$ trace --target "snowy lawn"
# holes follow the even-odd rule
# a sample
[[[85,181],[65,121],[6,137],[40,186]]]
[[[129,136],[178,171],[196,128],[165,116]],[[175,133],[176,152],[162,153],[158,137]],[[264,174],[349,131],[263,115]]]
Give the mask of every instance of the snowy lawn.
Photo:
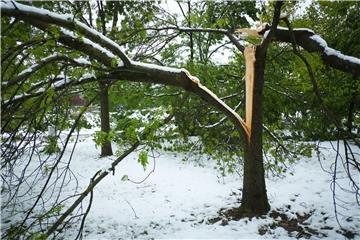
[[[340,190],[340,186],[350,190],[349,179],[340,177],[345,175],[342,166],[338,170],[339,185],[337,188],[339,220],[345,230],[339,227],[334,214],[333,196],[331,189],[332,175],[325,171],[333,168],[335,153],[330,143],[323,143],[321,150],[323,171],[316,155],[310,159],[303,159],[290,167],[283,178],[267,176],[268,195],[272,209],[268,215],[261,218],[246,218],[238,221],[225,219],[222,212],[240,205],[241,197],[242,178],[235,174],[222,177],[215,168],[215,162],[191,158],[183,163],[183,154],[161,151],[155,152],[155,163],[150,156],[146,172],[138,162],[138,152],[134,152],[118,165],[114,174],[109,175],[95,187],[92,207],[85,223],[84,239],[115,239],[188,238],[194,239],[203,238],[222,239],[226,238],[239,239],[277,239],[306,238],[345,239],[345,236],[360,240],[360,210],[353,193]],[[82,192],[97,171],[109,165],[115,157],[99,158],[99,152],[91,138],[91,131],[82,131],[70,165],[78,180],[79,187],[78,191]],[[80,226],[73,225],[61,234],[65,239],[74,239]],[[9,222],[18,218],[3,210],[2,215],[2,230]],[[72,195],[75,188],[75,180],[63,188],[62,198]],[[63,160],[65,165],[70,155],[74,141],[68,147]],[[63,208],[64,212],[75,199],[70,199]],[[124,175],[128,175],[129,181],[121,181]],[[82,206],[87,208],[88,197]],[[152,172],[144,182],[138,183],[148,176]]]
[[[335,239],[344,239],[345,232],[341,230],[335,219],[332,193],[330,188],[333,176],[321,169],[320,164],[316,156],[311,159],[304,159],[293,165],[285,178],[267,177],[267,184],[268,194],[273,213],[262,218],[244,219],[237,221],[228,221],[218,218],[220,209],[229,209],[240,205],[242,181],[238,175],[230,175],[222,178],[214,168],[214,162],[204,162],[206,166],[201,167],[193,161],[183,162],[181,153],[155,152],[156,157],[155,164],[150,157],[150,162],[145,173],[143,168],[137,161],[137,153],[133,153],[119,164],[114,175],[107,176],[94,190],[94,198],[91,210],[87,218],[84,233],[85,239],[182,238],[249,238],[253,239],[266,238],[286,239],[295,237],[316,239],[320,238]],[[96,171],[108,165],[115,157],[105,158],[98,158],[99,153],[90,138],[78,143],[71,165],[72,170],[77,173],[80,185],[87,185],[90,179]],[[344,208],[338,209],[340,222],[344,228],[350,231],[346,236],[360,239],[360,208],[356,203],[354,194],[338,190],[339,201]],[[322,143],[322,154],[326,159],[322,161],[324,169],[330,169],[334,159],[335,153],[332,149],[330,143]],[[69,239],[77,235],[77,228],[71,228],[65,234],[65,238]],[[344,179],[340,182],[344,187],[349,188],[348,179]],[[143,180],[152,169],[156,170],[142,183],[135,183]],[[297,218],[300,225],[292,225],[291,219]],[[124,175],[128,175],[130,181],[120,181]],[[282,226],[287,226],[289,231],[285,230]],[[302,233],[297,232],[299,226]]]

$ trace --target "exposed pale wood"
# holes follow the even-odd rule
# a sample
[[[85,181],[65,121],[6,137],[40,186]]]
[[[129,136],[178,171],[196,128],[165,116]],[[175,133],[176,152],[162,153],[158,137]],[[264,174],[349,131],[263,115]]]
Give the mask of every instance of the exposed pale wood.
[[[249,36],[262,37],[262,36],[265,32],[267,30],[271,27],[270,26],[268,23],[264,23],[260,25],[255,29],[247,28],[240,28],[235,30],[234,32],[236,33],[240,33],[245,34]]]
[[[236,28],[235,33],[244,33],[249,36],[254,36],[259,37],[261,36],[257,30],[246,28],[240,28],[242,29],[237,29]]]
[[[254,81],[254,66],[256,58],[255,57],[255,48],[253,47],[246,47],[244,51],[244,54],[246,66],[245,80],[246,90],[246,95],[245,104],[246,102],[245,110],[246,114],[245,119],[246,126],[248,130],[248,134],[249,134],[248,138],[250,138],[251,132],[252,113],[253,111],[253,103]]]

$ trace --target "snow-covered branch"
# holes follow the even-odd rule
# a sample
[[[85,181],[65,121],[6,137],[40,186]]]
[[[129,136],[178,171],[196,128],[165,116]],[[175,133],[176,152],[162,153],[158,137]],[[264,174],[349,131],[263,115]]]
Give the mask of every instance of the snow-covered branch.
[[[26,5],[13,1],[6,1],[0,3],[1,8],[1,12],[3,15],[16,17],[25,21],[30,20],[34,20],[45,23],[52,24],[65,28],[71,31],[79,33],[83,35],[87,38],[96,43],[106,48],[118,56],[124,63],[126,65],[130,64],[130,59],[126,55],[119,45],[110,39],[93,29],[87,26],[83,23],[74,18],[74,16],[69,14],[61,14],[55,13],[45,9],[42,9]]]
[[[38,97],[44,94],[50,90],[50,88],[54,90],[55,91],[59,91],[64,89],[70,86],[73,86],[88,83],[90,82],[99,80],[100,79],[93,76],[84,76],[84,77],[77,80],[69,80],[65,81],[65,79],[60,79],[56,78],[57,81],[56,81],[50,85],[46,88],[39,86],[47,84],[52,82],[50,81],[42,81],[42,84],[38,84],[37,83],[36,88],[31,88],[30,91],[22,94],[16,95],[12,98],[8,100],[4,100],[1,105],[2,109],[2,111],[6,110],[10,105],[13,105],[27,100],[33,98]]]
[[[229,106],[206,87],[201,84],[198,78],[192,75],[185,69],[180,69],[160,66],[152,64],[142,63],[132,61],[130,66],[126,68],[120,68],[108,75],[108,79],[121,79],[138,82],[142,82],[162,84],[180,87],[197,95],[210,104],[215,107],[233,121],[237,128],[244,136],[248,134],[248,130],[243,119]]]
[[[344,72],[350,73],[358,77],[360,76],[360,59],[352,56],[348,56],[328,46],[325,40],[311,30],[302,28],[295,29],[291,32],[288,28],[278,27],[275,33],[274,40],[283,42],[292,43],[292,33],[295,39],[296,44],[300,46],[309,52],[317,52],[321,54],[323,62],[327,65]]]
[[[70,63],[77,66],[90,66],[91,63],[86,60],[82,58],[76,59],[72,59],[66,56],[56,55],[58,54],[54,54],[40,60],[40,62],[24,70],[10,80],[2,83],[2,89],[5,89],[19,82],[28,78],[33,74],[45,66],[55,62],[65,62]]]

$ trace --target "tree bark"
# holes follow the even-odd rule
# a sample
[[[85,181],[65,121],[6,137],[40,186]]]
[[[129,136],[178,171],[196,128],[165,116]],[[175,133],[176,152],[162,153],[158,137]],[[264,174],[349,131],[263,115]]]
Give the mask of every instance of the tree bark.
[[[100,105],[101,125],[101,131],[104,132],[108,135],[110,131],[110,122],[109,111],[108,90],[108,86],[105,84],[107,83],[99,82],[100,90]],[[109,156],[113,155],[112,147],[111,145],[111,141],[107,140],[101,145],[101,157]]]
[[[266,49],[262,48],[258,46],[258,47],[250,49],[246,47],[245,51],[247,91],[246,96],[246,125],[248,129],[247,137],[244,140],[244,169],[243,192],[240,210],[243,216],[252,216],[265,214],[270,210],[270,206],[268,202],[264,173],[263,159],[262,142],[262,94],[264,83],[264,74],[266,53]]]
[[[354,116],[355,110],[355,101],[356,97],[354,92],[353,96],[350,101],[348,111],[347,124],[346,122],[348,132],[351,134],[352,133],[353,123]]]

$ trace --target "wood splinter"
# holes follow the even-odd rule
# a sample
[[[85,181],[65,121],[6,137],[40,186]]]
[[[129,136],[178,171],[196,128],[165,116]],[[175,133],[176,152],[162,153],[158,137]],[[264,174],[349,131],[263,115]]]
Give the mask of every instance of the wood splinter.
[[[249,140],[251,136],[251,130],[253,110],[253,102],[254,84],[254,80],[255,74],[254,73],[255,55],[256,50],[255,47],[246,47],[244,51],[245,63],[246,63],[245,84],[246,97],[245,102],[246,103],[245,110],[245,121],[249,136],[248,135]]]

